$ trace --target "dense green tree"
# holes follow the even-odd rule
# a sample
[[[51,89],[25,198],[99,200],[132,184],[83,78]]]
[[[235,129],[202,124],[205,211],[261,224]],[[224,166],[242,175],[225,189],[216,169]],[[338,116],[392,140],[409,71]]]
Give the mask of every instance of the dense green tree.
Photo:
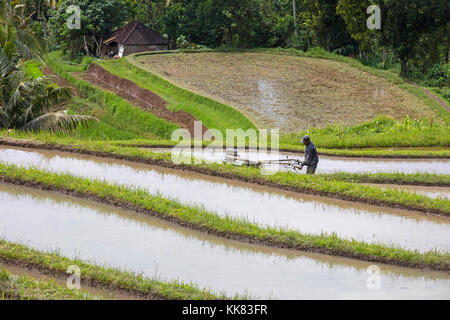
[[[26,59],[37,58],[42,60],[41,57],[46,50],[44,42],[31,31],[28,27],[32,20],[31,21],[32,14],[26,16],[26,8],[25,4],[17,0],[13,1],[0,0],[0,45],[3,49],[5,54],[11,59],[17,59],[22,58]]]
[[[417,45],[420,39],[426,34],[434,33],[434,32],[448,23],[448,18],[450,14],[449,6],[450,2],[439,0],[386,0],[382,3],[382,16],[385,21],[382,31],[386,39],[387,44],[391,46],[395,51],[400,59],[402,76],[406,75],[409,60],[417,55]]]
[[[164,15],[161,18],[160,22],[162,30],[169,38],[169,39],[176,40],[179,36],[188,34],[186,32],[187,19],[186,21],[186,8],[180,3],[174,3],[167,7]]]
[[[87,54],[91,54],[100,55],[101,46],[104,40],[104,36],[113,30],[128,22],[127,3],[123,0],[62,0],[56,10],[50,10],[50,25],[57,41],[62,44],[62,49],[69,51],[73,58],[83,51]],[[67,25],[68,18],[72,15],[66,12],[67,8],[72,5],[80,7],[81,17],[80,29],[69,29]]]
[[[304,5],[311,18],[311,27],[314,32],[316,39],[318,45],[330,51],[350,44],[354,44],[354,42],[347,31],[345,23],[341,16],[337,15],[337,10],[338,0],[304,0]]]
[[[343,18],[345,22],[346,28],[353,39],[357,41],[360,45],[362,51],[367,51],[371,49],[376,39],[378,30],[372,30],[367,27],[366,22],[368,17],[367,12],[367,8],[371,5],[375,3],[375,1],[365,0],[339,0],[337,7],[337,13]]]

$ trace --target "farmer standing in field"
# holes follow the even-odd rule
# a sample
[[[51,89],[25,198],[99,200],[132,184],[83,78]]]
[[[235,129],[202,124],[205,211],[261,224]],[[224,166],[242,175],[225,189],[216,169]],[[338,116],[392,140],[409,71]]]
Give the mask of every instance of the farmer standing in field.
[[[307,166],[307,174],[314,174],[316,170],[319,160],[317,151],[315,145],[311,141],[309,136],[305,135],[300,142],[306,145],[305,152],[305,159],[300,165],[300,170],[304,167],[302,166]]]

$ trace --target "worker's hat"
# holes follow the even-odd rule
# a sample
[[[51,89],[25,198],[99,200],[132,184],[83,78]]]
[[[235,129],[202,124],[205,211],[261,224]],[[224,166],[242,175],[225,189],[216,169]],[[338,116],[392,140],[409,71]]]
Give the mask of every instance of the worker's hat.
[[[307,135],[303,136],[303,137],[301,141],[301,143],[311,142],[310,141],[310,137]]]

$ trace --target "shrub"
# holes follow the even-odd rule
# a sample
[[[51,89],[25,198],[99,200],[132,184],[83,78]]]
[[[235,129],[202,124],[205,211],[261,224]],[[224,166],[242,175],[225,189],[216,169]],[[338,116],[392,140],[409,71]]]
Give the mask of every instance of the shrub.
[[[449,85],[449,81],[448,72],[444,66],[440,64],[435,64],[429,71],[426,76],[426,85],[431,86],[435,86],[440,87],[447,86]]]

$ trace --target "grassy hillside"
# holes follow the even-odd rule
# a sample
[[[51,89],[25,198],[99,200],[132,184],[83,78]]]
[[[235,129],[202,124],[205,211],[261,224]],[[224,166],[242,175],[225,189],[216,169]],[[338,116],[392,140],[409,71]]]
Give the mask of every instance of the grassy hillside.
[[[373,120],[353,125],[329,125],[323,128],[315,128],[281,135],[280,146],[283,150],[303,150],[304,146],[298,142],[304,134],[310,134],[322,154],[356,156],[378,156],[443,157],[448,156],[450,141],[448,122],[436,119],[416,120],[405,118],[399,121],[388,117],[378,117]],[[170,140],[170,133],[176,126],[151,114],[144,112],[113,94],[94,87],[78,77],[79,73],[85,71],[93,59],[85,57],[79,64],[64,60],[60,52],[52,52],[48,58],[48,65],[71,86],[79,93],[67,107],[70,113],[91,114],[101,120],[88,128],[80,128],[69,135],[58,133],[52,136],[52,140],[98,140],[123,141],[128,145],[156,145],[167,146],[175,144]],[[189,95],[188,91],[171,85],[155,76],[139,69],[123,59],[99,62],[111,71],[136,81],[141,86],[174,95],[176,99],[182,99],[183,94]],[[30,62],[23,67],[34,77],[42,75],[38,62]],[[223,127],[226,122],[235,127],[233,118],[224,117],[221,119],[215,118]],[[49,140],[48,135],[41,133],[32,136],[39,140]],[[238,119],[236,123],[248,121],[238,112]],[[197,108],[203,106],[189,99],[185,103],[194,103]],[[223,111],[218,110],[219,116],[223,116]],[[194,98],[204,99],[191,93]],[[414,149],[401,149],[401,148],[417,147]],[[215,113],[206,113],[207,117]],[[171,109],[177,107],[172,103]],[[398,148],[391,150],[385,148]]]
[[[138,108],[130,104],[125,100],[109,92],[93,87],[87,82],[79,79],[73,76],[74,73],[85,71],[88,66],[93,60],[90,58],[84,58],[82,62],[78,64],[67,61],[63,59],[60,52],[53,52],[48,56],[47,63],[50,68],[60,77],[68,81],[70,85],[74,87],[79,94],[68,107],[69,112],[86,114],[96,116],[100,121],[87,128],[80,128],[74,133],[74,137],[82,139],[109,140],[134,139],[138,138],[153,139],[170,139],[172,131],[178,128],[178,126],[159,118],[151,113],[145,112]]]
[[[156,75],[139,68],[124,59],[118,60],[103,60],[98,63],[113,74],[127,79],[146,89],[153,91],[170,103],[169,109],[178,110],[183,110],[194,115],[197,119],[201,120],[206,127],[210,129],[217,129],[225,133],[225,129],[256,129],[255,125],[241,113],[234,108],[213,100],[196,94],[184,89],[180,88],[161,78]]]

